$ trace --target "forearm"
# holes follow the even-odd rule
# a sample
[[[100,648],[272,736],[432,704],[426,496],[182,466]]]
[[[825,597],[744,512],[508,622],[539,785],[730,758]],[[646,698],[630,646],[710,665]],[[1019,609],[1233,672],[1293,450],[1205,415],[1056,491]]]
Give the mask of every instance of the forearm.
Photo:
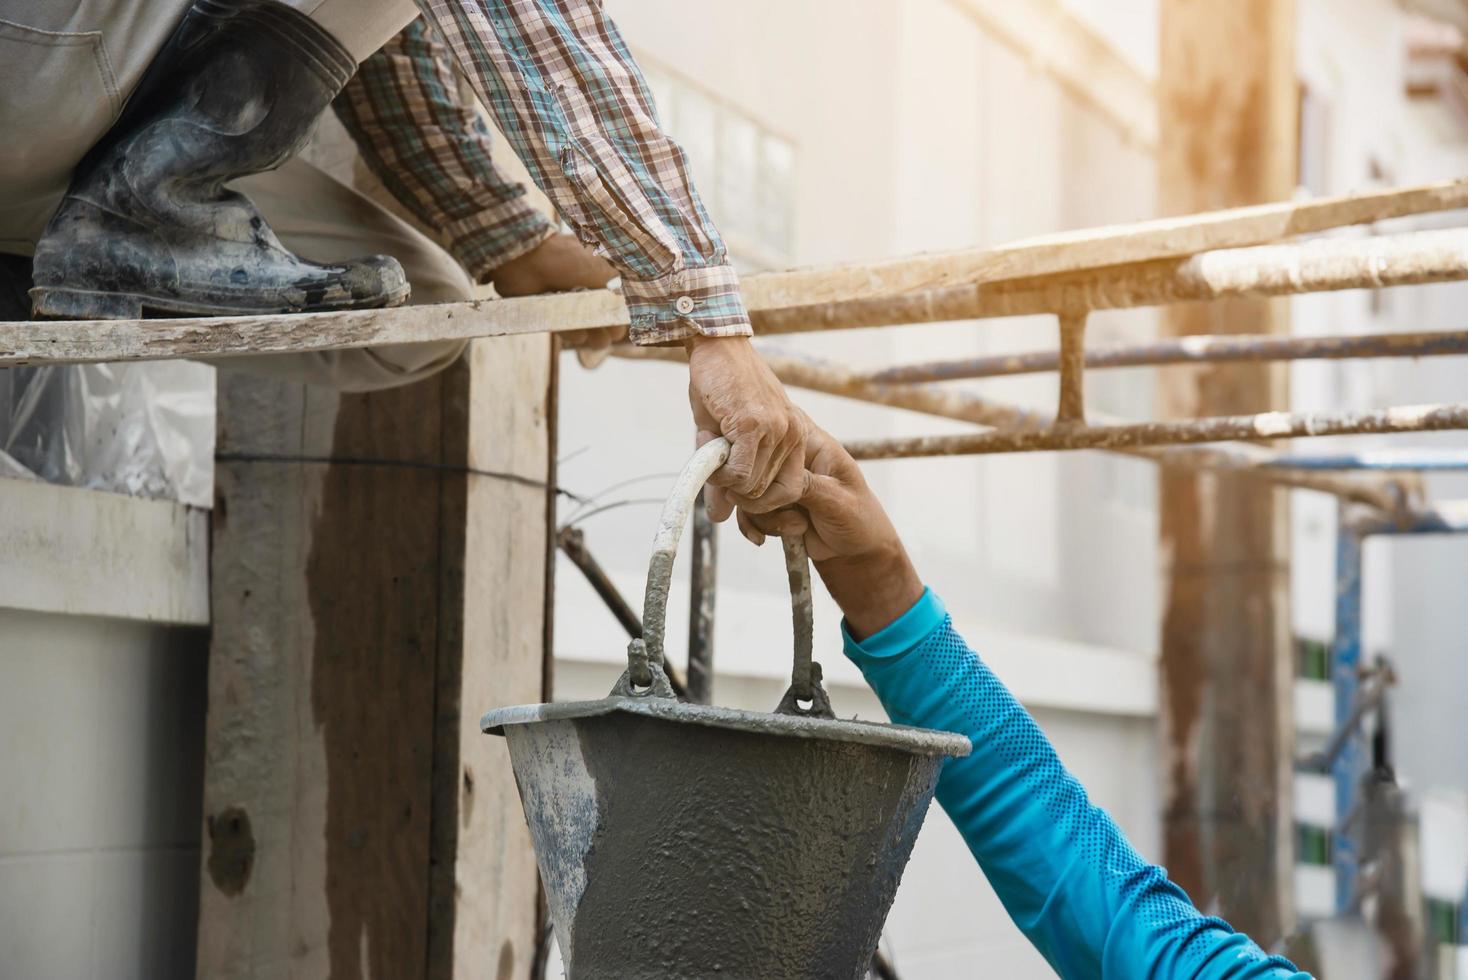
[[[333,105],[370,169],[391,193],[427,227],[434,230],[454,257],[478,281],[485,281],[493,271],[535,248],[554,232],[550,220],[528,201],[524,186],[507,176],[492,160],[492,138],[472,104],[461,98],[448,51],[420,17],[366,60]]]
[[[859,641],[876,633],[911,609],[924,594],[924,587],[905,549],[898,542],[857,558],[837,557],[816,563],[817,570],[832,597],[843,611],[847,636]]]
[[[419,0],[420,7],[433,19],[531,175],[585,242],[597,244],[621,273],[631,320],[630,336],[639,343],[669,343],[695,336],[747,336],[752,332],[726,249],[693,187],[683,150],[660,130],[650,94],[624,42],[598,2],[586,0]]]
[[[862,642],[847,634],[846,648],[895,722],[962,733],[974,742],[971,756],[946,763],[936,797],[955,823],[1014,921],[1062,976],[1297,977],[1287,962],[1269,957],[1218,919],[1203,917],[1160,869],[1142,860],[1105,813],[1090,803],[1083,788],[1066,770],[1035,721],[953,630],[940,602],[929,592],[907,612]]]

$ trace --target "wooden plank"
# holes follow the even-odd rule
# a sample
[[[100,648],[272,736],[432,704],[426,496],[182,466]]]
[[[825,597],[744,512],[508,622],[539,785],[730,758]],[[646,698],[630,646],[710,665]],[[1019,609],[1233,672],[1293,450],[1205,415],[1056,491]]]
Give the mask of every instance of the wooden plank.
[[[96,616],[205,627],[209,622],[208,569],[208,512],[171,501],[136,498],[120,494],[10,478],[0,479],[0,607],[70,615]]]
[[[1267,949],[1291,930],[1293,921],[1292,772],[1292,663],[1289,622],[1287,497],[1239,476],[1163,469],[1160,474],[1160,532],[1165,610],[1161,630],[1161,717],[1164,742],[1164,864],[1200,907],[1216,911]],[[1169,213],[1287,198],[1296,180],[1297,91],[1293,0],[1162,0],[1159,197]],[[1160,416],[1167,418],[1241,414],[1289,407],[1284,365],[1216,364],[1159,376]],[[1169,335],[1288,332],[1288,307],[1276,300],[1236,299],[1167,309],[1162,323]]]
[[[860,304],[975,284],[1055,276],[1120,265],[1185,257],[1202,251],[1251,246],[1337,227],[1415,214],[1468,207],[1468,179],[1416,187],[1358,194],[1312,202],[1272,204],[1032,238],[1004,246],[758,275],[744,281],[744,296],[757,329],[762,316],[776,317],[827,304]],[[0,365],[211,357],[329,349],[626,326],[628,316],[620,297],[606,290],[557,295],[318,314],[104,321],[34,321],[0,324]]]
[[[501,747],[477,732],[478,713],[494,703],[539,699],[543,659],[545,493],[497,474],[546,480],[546,336],[475,345],[470,361],[410,387],[354,396],[221,373],[212,584],[214,614],[206,752],[204,873],[201,891],[199,976],[525,976],[535,946],[536,882],[530,846]]]

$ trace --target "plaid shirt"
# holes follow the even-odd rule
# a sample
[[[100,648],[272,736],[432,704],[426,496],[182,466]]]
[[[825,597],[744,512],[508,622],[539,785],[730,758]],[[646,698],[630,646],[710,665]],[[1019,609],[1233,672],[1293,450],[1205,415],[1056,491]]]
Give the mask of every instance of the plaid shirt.
[[[597,0],[418,0],[533,177],[581,239],[618,267],[631,319],[630,337],[639,344],[673,343],[691,336],[745,336],[752,332],[726,248],[694,189],[683,150],[660,130],[650,93],[623,40]],[[508,242],[550,233],[532,225],[518,191],[489,161],[487,134],[456,105],[446,59],[419,22],[365,63],[338,107],[373,166],[398,196],[432,226],[448,228],[455,255],[477,256],[482,271],[513,252]]]
[[[495,268],[533,249],[553,233],[552,222],[526,199],[526,189],[495,166],[491,157],[492,138],[475,109],[461,101],[449,54],[420,17],[361,64],[333,106],[350,134],[367,164],[393,195],[429,229],[437,230],[441,242],[476,281],[484,282]]]

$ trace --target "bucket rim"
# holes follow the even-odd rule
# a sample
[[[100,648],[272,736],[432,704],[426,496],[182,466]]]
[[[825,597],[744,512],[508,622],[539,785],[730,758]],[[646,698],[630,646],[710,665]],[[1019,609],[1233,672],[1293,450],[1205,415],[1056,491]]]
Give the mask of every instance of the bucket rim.
[[[583,701],[514,705],[489,710],[481,718],[481,730],[488,734],[504,736],[506,727],[603,716],[620,712],[674,722],[785,737],[831,740],[890,748],[924,756],[965,757],[973,750],[969,739],[960,734],[873,721],[822,718],[769,713],[691,703],[658,697],[622,697]]]

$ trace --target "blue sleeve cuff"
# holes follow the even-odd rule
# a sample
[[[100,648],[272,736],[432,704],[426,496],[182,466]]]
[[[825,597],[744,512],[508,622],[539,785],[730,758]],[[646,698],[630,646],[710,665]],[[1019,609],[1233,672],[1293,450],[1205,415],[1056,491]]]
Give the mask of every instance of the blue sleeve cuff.
[[[925,588],[923,595],[903,615],[875,634],[859,642],[852,637],[844,620],[841,625],[845,655],[862,669],[900,656],[915,648],[943,624],[948,614],[941,599],[929,588]]]

